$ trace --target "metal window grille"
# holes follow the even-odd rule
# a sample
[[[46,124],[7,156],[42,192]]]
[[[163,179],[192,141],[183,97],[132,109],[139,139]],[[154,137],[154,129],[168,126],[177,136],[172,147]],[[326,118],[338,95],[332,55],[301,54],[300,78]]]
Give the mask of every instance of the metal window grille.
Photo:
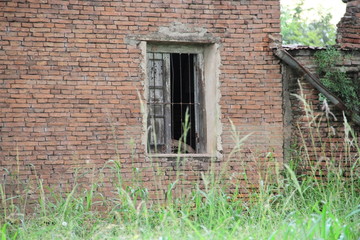
[[[154,153],[197,153],[202,149],[201,128],[204,124],[200,124],[202,114],[200,114],[202,110],[200,98],[200,68],[197,54],[183,53],[162,53],[150,52],[147,55],[148,87],[148,144],[149,152]]]

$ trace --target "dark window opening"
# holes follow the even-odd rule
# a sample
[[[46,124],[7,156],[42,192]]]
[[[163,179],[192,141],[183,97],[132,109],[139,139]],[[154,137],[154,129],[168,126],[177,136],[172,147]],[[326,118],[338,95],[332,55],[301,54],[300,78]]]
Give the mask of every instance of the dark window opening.
[[[189,128],[186,135],[186,139],[182,139],[183,144],[187,147],[189,146],[193,149],[189,149],[187,150],[195,152],[196,146],[195,116],[194,85],[194,54],[170,54],[171,71],[171,92],[172,112],[171,116],[172,120],[172,139],[176,140],[180,140],[185,131],[184,127],[186,112],[189,116],[187,124]],[[179,150],[174,147],[173,151]]]
[[[204,124],[199,124],[203,119],[203,114],[201,113],[200,102],[199,78],[200,78],[197,54],[179,53],[151,53],[148,53],[148,104],[148,144],[149,152],[156,153],[196,153],[200,151],[204,151],[203,143],[201,137],[203,131],[200,127],[204,128]],[[187,131],[183,128],[187,125]]]

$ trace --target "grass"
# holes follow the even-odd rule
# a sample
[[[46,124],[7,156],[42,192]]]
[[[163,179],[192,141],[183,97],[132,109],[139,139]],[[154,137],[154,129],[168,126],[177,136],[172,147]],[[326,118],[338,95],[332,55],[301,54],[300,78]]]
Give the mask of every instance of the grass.
[[[25,217],[20,214],[8,215],[2,223],[1,232],[2,239],[356,239],[360,236],[359,207],[360,198],[358,192],[354,192],[352,186],[348,186],[345,182],[327,182],[325,187],[320,187],[319,182],[310,178],[300,183],[291,169],[288,167],[279,185],[273,185],[263,186],[258,193],[254,194],[249,202],[244,202],[239,199],[233,198],[218,186],[209,186],[208,190],[195,189],[189,199],[174,199],[163,205],[147,205],[147,198],[141,199],[135,205],[135,199],[131,197],[131,191],[124,189],[118,189],[118,197],[113,200],[113,208],[105,212],[93,211],[90,206],[97,203],[92,201],[91,195],[88,191],[79,196],[74,196],[75,189],[64,199],[57,199],[54,204],[47,201],[45,206],[39,206],[34,213]]]
[[[118,181],[113,190],[118,194],[112,199],[103,199],[96,189],[101,182],[95,182],[85,191],[79,193],[77,183],[66,197],[60,197],[54,194],[46,195],[41,179],[37,179],[37,190],[40,194],[38,202],[31,213],[26,213],[27,194],[13,197],[5,196],[5,184],[0,184],[0,194],[3,210],[0,216],[0,239],[168,239],[360,239],[360,187],[358,167],[360,148],[356,145],[357,151],[344,153],[347,157],[351,156],[353,161],[349,177],[344,180],[341,168],[335,167],[320,179],[317,174],[316,165],[310,165],[311,169],[305,176],[299,175],[295,164],[285,165],[282,171],[275,171],[275,182],[260,178],[259,190],[253,193],[247,201],[237,198],[237,193],[229,194],[226,184],[219,184],[224,171],[217,175],[211,171],[202,176],[203,180],[188,196],[174,198],[171,193],[177,186],[177,181],[169,184],[166,203],[152,203],[148,198],[147,190],[136,177],[133,181],[133,185],[125,187],[120,173],[121,165],[118,161],[113,161],[111,167],[118,176]],[[234,141],[236,145],[231,155],[239,150],[243,142],[234,128]],[[353,133],[350,129],[344,140],[344,144],[351,144],[354,150],[354,141],[349,141]],[[308,162],[304,153],[299,154],[294,159],[304,158],[304,162]],[[98,206],[107,206],[107,211],[96,211]],[[333,159],[328,159],[328,166],[333,166]],[[314,134],[320,130],[315,128]],[[182,174],[177,174],[179,179]]]

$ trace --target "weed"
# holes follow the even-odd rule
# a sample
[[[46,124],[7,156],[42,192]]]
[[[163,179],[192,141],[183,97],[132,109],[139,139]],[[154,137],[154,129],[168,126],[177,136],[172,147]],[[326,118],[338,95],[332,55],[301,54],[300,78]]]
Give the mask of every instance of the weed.
[[[25,213],[23,206],[16,206],[11,197],[5,195],[5,184],[0,184],[3,213],[0,219],[4,219],[1,226],[1,239],[8,239],[210,239],[357,239],[360,235],[360,185],[358,167],[360,149],[355,136],[345,119],[346,135],[343,143],[358,151],[350,151],[348,146],[344,148],[344,154],[352,164],[349,175],[345,180],[342,173],[343,169],[335,164],[332,158],[325,158],[327,166],[332,169],[319,179],[317,164],[309,164],[310,170],[306,176],[298,175],[297,167],[307,163],[311,163],[310,154],[294,151],[297,164],[277,165],[276,160],[270,151],[266,156],[267,161],[275,164],[275,170],[259,175],[259,190],[253,193],[247,202],[237,197],[239,184],[231,195],[228,190],[230,186],[224,180],[228,162],[239,152],[246,137],[241,137],[233,125],[234,149],[223,163],[222,169],[218,172],[213,165],[201,175],[201,179],[187,195],[175,195],[174,193],[181,184],[182,171],[180,165],[184,163],[180,153],[176,162],[176,179],[168,185],[164,191],[166,195],[166,202],[152,203],[147,189],[140,180],[140,170],[133,165],[133,179],[132,184],[125,186],[121,171],[120,154],[117,159],[106,164],[103,169],[110,168],[118,180],[113,189],[117,194],[114,198],[101,200],[102,204],[110,206],[109,211],[101,212],[95,210],[98,202],[94,201],[94,195],[101,195],[96,189],[102,182],[93,182],[89,189],[76,195],[79,185],[75,184],[71,192],[64,198],[53,195],[51,200],[45,193],[40,178],[37,182],[40,195],[39,208],[34,208],[32,214]],[[309,126],[313,133],[309,135],[315,139],[309,143],[314,144],[319,132],[317,121],[322,120],[308,108]],[[160,169],[150,158],[154,179],[155,187],[162,186]],[[323,153],[317,150],[318,159]],[[303,139],[296,145],[302,145]],[[26,198],[26,196],[16,196],[20,198]],[[309,151],[310,147],[302,150]]]

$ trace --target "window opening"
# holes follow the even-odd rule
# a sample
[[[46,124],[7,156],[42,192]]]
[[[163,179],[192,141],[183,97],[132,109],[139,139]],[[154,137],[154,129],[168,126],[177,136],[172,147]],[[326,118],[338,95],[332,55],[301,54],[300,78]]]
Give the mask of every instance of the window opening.
[[[149,89],[148,102],[148,142],[149,152],[154,153],[198,153],[201,144],[199,131],[201,113],[199,115],[200,105],[200,101],[199,80],[200,80],[198,55],[189,53],[160,53],[150,52],[148,55],[148,74],[149,80],[148,85]],[[189,128],[186,139],[184,139],[184,126],[186,114],[189,114],[188,123]],[[180,140],[181,149],[178,149]]]

